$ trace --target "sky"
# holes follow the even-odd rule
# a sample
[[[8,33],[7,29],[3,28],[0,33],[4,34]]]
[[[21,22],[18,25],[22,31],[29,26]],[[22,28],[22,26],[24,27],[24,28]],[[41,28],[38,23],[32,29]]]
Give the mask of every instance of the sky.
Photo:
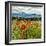
[[[12,6],[12,13],[13,13],[17,12],[16,13],[20,12],[30,13],[28,14],[33,13],[41,14],[42,8],[40,7],[35,8],[37,7],[33,8],[35,7],[29,7],[25,6],[27,7],[21,6]],[[27,11],[28,11],[29,12],[27,12]]]
[[[44,7],[31,7],[31,6],[29,7],[28,6],[12,6],[12,16],[17,16],[16,14],[13,13],[21,13],[18,16],[21,16],[22,17],[24,16],[24,17],[32,17],[32,16],[26,15],[26,14],[30,14],[31,15],[31,14],[37,14],[37,15],[40,15],[40,16],[43,15]],[[24,12],[23,14],[21,14],[22,12]],[[27,13],[25,14],[25,13]],[[33,17],[34,17],[34,16]],[[38,16],[39,17],[39,16]]]

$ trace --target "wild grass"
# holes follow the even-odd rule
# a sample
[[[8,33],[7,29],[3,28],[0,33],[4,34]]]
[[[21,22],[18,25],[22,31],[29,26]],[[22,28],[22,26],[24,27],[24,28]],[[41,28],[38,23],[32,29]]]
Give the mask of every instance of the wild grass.
[[[39,20],[40,21],[35,21],[31,20],[33,21],[27,20],[19,20],[15,19],[13,20],[12,21],[11,28],[12,34],[11,32],[12,35],[11,36],[13,40],[20,39],[37,39],[41,38],[41,21]]]

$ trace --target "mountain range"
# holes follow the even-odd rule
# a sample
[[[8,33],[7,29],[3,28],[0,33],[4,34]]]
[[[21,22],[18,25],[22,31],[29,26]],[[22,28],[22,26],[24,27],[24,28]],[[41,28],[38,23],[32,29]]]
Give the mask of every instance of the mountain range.
[[[12,14],[11,13],[12,17],[17,17],[28,18],[35,18],[33,17],[40,18],[41,16],[41,14],[35,13],[30,13],[21,12],[17,13],[13,13]]]

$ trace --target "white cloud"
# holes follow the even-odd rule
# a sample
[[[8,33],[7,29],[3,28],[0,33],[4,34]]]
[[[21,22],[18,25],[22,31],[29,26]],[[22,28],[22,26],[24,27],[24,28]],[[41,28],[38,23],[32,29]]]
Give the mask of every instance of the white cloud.
[[[21,12],[30,13],[28,14],[33,13],[42,14],[43,8],[44,7],[34,7],[36,8],[32,7],[29,7],[25,6],[27,7],[23,6],[12,6],[12,11],[13,13],[17,12]]]

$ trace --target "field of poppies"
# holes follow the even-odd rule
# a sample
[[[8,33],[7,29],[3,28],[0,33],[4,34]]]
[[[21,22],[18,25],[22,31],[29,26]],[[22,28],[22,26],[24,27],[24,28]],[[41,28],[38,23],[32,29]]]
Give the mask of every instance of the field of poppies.
[[[31,20],[33,21],[29,20],[24,20],[26,19],[21,20],[15,19],[13,20],[12,20],[11,24],[11,28],[12,34],[11,32],[12,35],[11,36],[13,40],[20,39],[37,39],[41,38],[41,21],[39,20],[38,22],[37,20],[35,21]]]

